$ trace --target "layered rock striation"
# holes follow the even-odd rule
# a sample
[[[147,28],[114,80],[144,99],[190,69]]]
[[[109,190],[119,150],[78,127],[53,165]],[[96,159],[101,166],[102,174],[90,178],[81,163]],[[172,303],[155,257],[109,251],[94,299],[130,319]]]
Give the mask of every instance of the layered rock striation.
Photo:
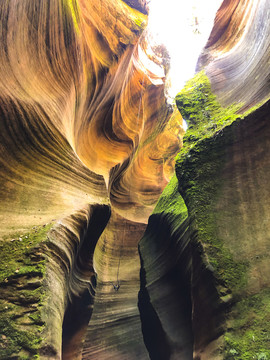
[[[171,111],[166,104],[164,96],[163,71],[153,62],[160,70],[158,75],[140,60],[139,52],[145,52],[145,46],[140,36],[147,23],[147,16],[123,2],[116,3],[108,1],[103,4],[54,0],[49,2],[27,1],[19,5],[14,0],[1,5],[2,26],[1,31],[1,145],[3,197],[19,209],[15,213],[20,213],[24,199],[33,205],[24,204],[27,212],[32,207],[31,222],[36,211],[44,212],[44,218],[49,219],[48,212],[59,214],[77,209],[83,204],[110,200],[119,212],[129,209],[131,214],[136,207],[141,215],[140,221],[145,221],[173,169],[169,161],[179,148],[178,131],[172,131],[167,124]],[[36,210],[34,191],[45,191]],[[145,184],[151,182],[151,196]],[[17,222],[26,222],[18,216]],[[142,10],[142,4],[138,2],[138,8]],[[2,201],[3,213],[6,205]],[[163,145],[170,140],[170,146]],[[154,157],[146,155],[153,152]],[[160,86],[154,86],[155,80]],[[5,216],[3,222],[10,218]]]
[[[22,2],[7,0],[0,3],[1,28],[0,61],[0,215],[1,225],[0,288],[0,357],[4,359],[184,359],[261,359],[269,357],[268,320],[269,314],[268,201],[269,93],[269,11],[266,0],[248,1],[224,1],[217,13],[213,30],[198,62],[198,70],[203,68],[176,98],[176,104],[189,125],[184,141],[184,148],[177,157],[176,174],[165,189],[174,171],[174,157],[181,147],[183,131],[181,114],[167,104],[164,93],[168,58],[163,47],[152,48],[146,31],[148,7],[145,1],[26,0]]]
[[[243,112],[259,103],[263,102],[269,98],[269,20],[269,12],[267,0],[249,1],[241,0],[237,1],[229,0],[224,0],[216,16],[214,25],[208,41],[198,60],[198,69],[205,68],[206,73],[210,79],[213,91],[217,94],[222,105],[227,106],[233,103],[241,103]]]
[[[139,286],[139,260],[137,244],[144,231],[148,218],[158,198],[174,171],[174,157],[181,145],[181,115],[168,105],[164,96],[165,70],[161,53],[154,53],[144,33],[147,23],[148,8],[145,1],[74,1],[60,0],[19,2],[11,0],[2,2],[0,6],[1,25],[0,96],[0,131],[1,151],[0,193],[1,245],[2,249],[1,268],[4,272],[1,281],[2,338],[0,353],[3,358],[31,358],[38,356],[55,359],[95,358],[102,331],[109,339],[98,349],[100,358],[125,356],[133,346],[132,356],[148,357],[141,334],[137,297]],[[110,322],[102,323],[108,317],[118,333],[125,334],[111,356]],[[93,326],[88,329],[84,350],[83,341],[92,311],[96,291],[96,306],[93,316]],[[121,292],[116,293],[111,285],[116,282],[121,282]],[[136,327],[136,339],[131,337],[131,330]],[[104,312],[112,298],[116,302]],[[32,338],[28,342],[26,334],[31,332]],[[96,344],[93,339],[93,331],[96,335]],[[30,294],[35,288],[36,296]]]

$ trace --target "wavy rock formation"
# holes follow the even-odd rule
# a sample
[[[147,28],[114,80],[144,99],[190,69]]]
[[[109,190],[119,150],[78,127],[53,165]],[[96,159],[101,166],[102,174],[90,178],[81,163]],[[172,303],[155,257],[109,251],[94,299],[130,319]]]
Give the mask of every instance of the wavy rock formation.
[[[148,218],[160,194],[174,172],[174,158],[180,147],[182,130],[180,114],[168,105],[164,96],[165,70],[161,51],[154,53],[143,32],[147,24],[148,7],[144,0],[128,1],[108,1],[29,0],[21,2],[10,0],[0,3],[1,28],[0,63],[0,163],[0,192],[1,245],[3,249],[1,287],[4,291],[1,300],[3,334],[0,352],[2,358],[30,358],[39,353],[43,358],[70,359],[95,357],[98,350],[99,358],[118,358],[130,352],[131,356],[147,357],[140,328],[140,319],[137,304],[137,295],[139,288],[139,260],[137,244],[144,231]],[[120,344],[112,350],[110,343],[115,340],[113,334],[109,335],[112,327],[123,335]],[[84,349],[83,341],[91,314],[96,290],[96,305],[91,325],[88,330]],[[101,331],[108,334],[106,342],[98,349]],[[112,282],[121,281],[121,292],[117,293],[113,290]],[[35,298],[30,297],[33,281],[37,283]],[[24,331],[32,332],[32,344],[25,338]],[[108,227],[100,239],[99,237],[109,221]],[[5,319],[20,319],[11,321],[9,326]],[[33,268],[27,259],[34,259]],[[105,327],[102,321],[111,318]],[[95,271],[92,265],[95,251]],[[18,292],[11,297],[12,289]],[[22,296],[19,291],[26,288]]]
[[[27,1],[19,5],[14,0],[1,4],[1,13],[3,25],[1,29],[1,99],[1,130],[2,191],[6,201],[18,208],[16,222],[25,223],[21,203],[26,199],[31,205],[25,204],[28,214],[29,224],[46,221],[80,207],[86,203],[105,201],[109,197],[119,212],[129,210],[132,219],[135,207],[141,215],[139,220],[145,222],[164,186],[168,181],[167,174],[174,171],[167,164],[179,148],[178,136],[166,126],[171,111],[165,103],[163,79],[142,63],[138,53],[144,51],[144,46],[139,36],[146,25],[147,18],[144,14],[122,2],[118,4],[108,1],[104,4],[95,3],[56,1]],[[34,191],[44,191],[38,202],[42,216],[38,219],[33,219],[36,210]],[[2,201],[2,212],[6,213],[6,203]],[[148,188],[144,183],[151,183],[151,195]],[[171,143],[167,148],[164,144],[169,139]],[[159,86],[151,85],[158,80]],[[9,218],[5,214],[3,222]],[[154,153],[153,159],[149,154]]]
[[[94,310],[87,330],[82,359],[89,359],[93,358],[102,359],[123,359],[127,358],[134,359],[148,359],[148,354],[143,341],[139,311],[137,306],[140,283],[139,279],[140,265],[138,250],[138,243],[142,236],[145,229],[145,224],[132,222],[123,218],[112,212],[108,225],[100,238],[96,248],[94,262],[95,268],[98,274],[98,281],[96,290]],[[118,292],[114,290],[112,284],[117,285],[118,281],[120,285]]]
[[[227,106],[233,103],[240,103],[243,111],[269,98],[269,26],[269,6],[266,0],[247,1],[243,0],[225,0],[217,13],[214,26],[208,41],[198,61],[198,69],[205,67],[206,73],[210,78],[213,91],[218,95],[220,100],[223,105]]]
[[[168,59],[162,46],[152,48],[146,30],[148,9],[146,0],[23,0],[5,0],[0,3],[0,145],[0,217],[1,225],[0,288],[0,357],[4,359],[145,359],[239,359],[269,357],[268,321],[269,316],[268,201],[269,160],[267,156],[268,142],[269,92],[269,11],[267,1],[224,1],[217,14],[214,28],[198,63],[198,69],[204,68],[204,75],[200,75],[175,99],[180,111],[190,125],[185,137],[185,147],[178,157],[176,167],[177,177],[173,178],[155,207],[158,198],[174,173],[175,156],[182,145],[183,127],[180,113],[167,104],[164,92]]]

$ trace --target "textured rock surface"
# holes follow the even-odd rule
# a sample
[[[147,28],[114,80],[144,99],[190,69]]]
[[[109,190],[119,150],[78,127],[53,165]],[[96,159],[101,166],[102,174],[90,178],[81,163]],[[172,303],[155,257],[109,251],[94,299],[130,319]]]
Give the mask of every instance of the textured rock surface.
[[[179,162],[176,168],[178,172],[180,188],[188,208],[191,221],[190,230],[192,235],[191,242],[199,252],[195,267],[196,280],[192,285],[194,346],[196,354],[205,359],[222,356],[226,358],[245,359],[264,353],[269,357],[268,325],[259,312],[264,311],[265,320],[269,317],[269,298],[267,290],[270,284],[267,275],[269,263],[268,250],[268,228],[269,188],[267,181],[269,174],[269,158],[267,154],[269,143],[269,102],[261,108],[240,121],[236,121],[210,140],[206,139],[192,149],[185,160],[179,158]],[[203,276],[208,271],[215,279],[215,286],[211,288],[204,286]],[[226,332],[222,343],[217,339]],[[200,272],[196,269],[201,260],[202,266]],[[250,345],[249,339],[254,337]]]
[[[145,224],[131,222],[113,212],[109,222],[98,243],[95,253],[94,262],[95,268],[98,274],[94,310],[88,329],[84,345],[83,355],[82,359],[148,359],[148,355],[143,341],[140,318],[137,304],[138,300],[140,265],[138,250],[138,243],[145,229]],[[111,285],[120,283],[120,289],[116,292]]]
[[[0,3],[1,28],[0,63],[0,164],[0,230],[2,250],[7,253],[1,257],[1,268],[8,268],[1,279],[3,320],[0,357],[30,358],[40,353],[41,357],[56,359],[96,358],[97,352],[99,358],[148,357],[142,336],[137,300],[139,288],[139,260],[137,244],[144,231],[146,222],[160,194],[174,172],[174,157],[181,145],[181,116],[168,105],[164,96],[165,71],[161,52],[154,54],[143,34],[147,21],[148,8],[145,1],[107,1],[29,0],[21,2],[10,0]],[[83,341],[92,311],[96,285],[97,289],[96,306],[84,347]],[[31,268],[28,252],[33,248],[42,254]],[[112,285],[119,267],[120,292],[115,293]],[[30,294],[33,281],[37,283],[36,298]],[[32,332],[32,346],[22,333]],[[111,215],[111,207],[113,215],[103,236],[99,238]],[[93,255],[98,238],[99,242],[95,256],[95,272],[93,266]],[[32,303],[38,310],[31,321]],[[42,236],[35,235],[35,227],[42,229]],[[28,295],[35,298],[26,301],[22,299]],[[17,254],[14,262],[11,255],[12,250]],[[21,286],[28,294],[17,291]],[[25,264],[22,276],[20,263]],[[105,343],[99,344],[101,336]],[[11,296],[12,290],[18,293]]]
[[[179,358],[180,353],[183,359],[245,359],[269,357],[269,276],[269,228],[269,191],[268,180],[270,167],[268,154],[269,140],[269,102],[243,119],[239,119],[212,136],[201,140],[188,152],[178,156],[176,167],[179,183],[174,178],[164,191],[153,214],[150,218],[147,229],[140,243],[140,251],[142,262],[142,276],[139,300],[143,332],[147,348],[153,359],[158,359],[158,354],[162,354],[162,359]],[[152,328],[158,329],[153,333]]]
[[[144,14],[120,1],[116,3],[112,1],[87,3],[83,1],[26,1],[20,4],[13,0],[1,3],[2,28],[0,88],[1,92],[1,189],[1,216],[4,232],[16,222],[17,227],[45,222],[82,207],[85,203],[102,202],[109,198],[115,208],[133,218],[137,209],[136,221],[146,221],[173,168],[170,161],[179,148],[178,131],[171,130],[167,124],[171,111],[165,103],[163,79],[141,62],[138,52],[144,52],[144,44],[140,37],[148,19]],[[160,67],[152,62],[159,70],[161,76],[165,76]],[[159,82],[159,86],[153,86],[154,79]],[[6,215],[8,211],[12,212],[12,217]],[[41,196],[36,196],[37,190]]]
[[[145,343],[149,352],[151,359],[191,359],[193,351],[193,339],[191,319],[192,304],[190,300],[191,268],[191,258],[187,215],[187,209],[178,191],[178,183],[175,176],[163,193],[154,212],[151,216],[145,233],[139,245],[141,260],[141,287],[139,297],[139,306]]]
[[[270,260],[268,255],[269,241],[269,187],[266,180],[269,176],[269,102],[262,105],[269,97],[269,35],[269,10],[266,2],[240,2],[225,1],[217,14],[215,25],[210,38],[198,62],[198,68],[205,66],[205,71],[211,81],[199,74],[176,99],[179,110],[190,125],[184,138],[184,146],[177,159],[176,169],[178,182],[174,179],[164,190],[139,246],[141,255],[142,277],[139,300],[142,322],[142,328],[147,348],[153,359],[157,359],[160,353],[164,359],[177,358],[180,353],[183,359],[265,359],[269,358],[269,292],[270,284],[268,276]],[[245,110],[251,108],[250,115],[241,115]],[[218,100],[211,92],[218,94]],[[154,333],[150,331],[154,328],[158,330]],[[172,340],[177,332],[177,339]]]
[[[268,0],[262,0],[251,1],[241,0],[224,0],[218,12],[213,29],[208,42],[198,61],[198,68],[205,67],[207,74],[211,81],[213,91],[218,95],[220,100],[223,105],[227,106],[233,103],[241,103],[243,111],[269,98],[269,40],[270,24],[269,20],[270,14]]]
[[[197,111],[186,137],[188,145],[178,159],[177,174],[165,191],[146,225],[155,204],[174,171],[174,157],[181,145],[181,116],[167,104],[164,95],[164,85],[167,60],[162,47],[152,50],[144,31],[147,24],[147,3],[143,0],[112,1],[58,0],[7,0],[0,3],[1,28],[0,59],[0,230],[1,242],[0,271],[0,356],[4,359],[114,359],[128,360],[139,359],[245,359],[269,357],[269,260],[268,256],[269,160],[267,154],[269,146],[269,104],[259,105],[269,97],[269,11],[267,1],[225,1],[218,12],[214,29],[198,63],[199,68],[205,67],[213,90],[224,107],[236,103],[233,108],[220,108],[211,96],[211,107]],[[255,105],[259,108],[237,120],[236,108],[242,112]],[[207,104],[208,89],[197,102]],[[112,287],[120,282],[118,292]],[[201,121],[196,131],[196,119]]]

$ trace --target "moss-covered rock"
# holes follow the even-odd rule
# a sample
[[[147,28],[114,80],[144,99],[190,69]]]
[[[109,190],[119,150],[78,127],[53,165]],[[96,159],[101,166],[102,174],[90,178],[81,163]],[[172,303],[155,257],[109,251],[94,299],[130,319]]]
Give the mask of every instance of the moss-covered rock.
[[[12,237],[4,238],[0,245],[1,256],[0,267],[0,354],[0,359],[34,359],[39,357],[38,353],[42,340],[42,330],[44,326],[44,322],[42,318],[42,309],[45,299],[45,291],[43,283],[46,271],[46,258],[42,252],[42,243],[47,242],[47,234],[53,224],[49,224],[39,227],[34,227],[24,234],[16,233]]]
[[[184,137],[184,146],[180,154],[182,155],[186,153],[199,141],[205,138],[210,138],[237,119],[243,116],[237,112],[241,108],[241,104],[234,104],[226,108],[222,107],[217,98],[212,92],[210,82],[204,71],[201,71],[188,81],[185,86],[175,98],[176,104],[182,116],[186,121],[188,125],[187,131]]]
[[[270,359],[270,340],[269,336],[270,330],[270,292],[269,288],[257,294],[242,298],[233,308],[229,320],[230,331],[227,332],[225,336],[225,354],[224,358],[227,360],[231,359],[236,360],[247,360],[251,359],[262,360],[266,360]]]
[[[206,269],[210,269],[215,279],[215,286],[219,297],[215,317],[218,313],[223,312],[223,329],[217,337],[223,332],[223,345],[219,344],[216,348],[216,354],[225,359],[270,359],[269,350],[268,326],[264,320],[269,318],[269,277],[264,275],[269,263],[267,234],[269,230],[266,224],[269,217],[267,201],[269,170],[269,161],[267,155],[269,148],[269,102],[242,115],[237,114],[238,106],[233,106],[224,110],[211,91],[210,83],[204,73],[199,73],[186,86],[176,99],[176,104],[189,125],[184,140],[184,148],[176,158],[176,172],[179,183],[179,190],[184,199],[188,210],[193,247],[199,249],[201,261]],[[202,344],[195,336],[195,351],[202,359],[211,357],[207,349],[207,344]],[[214,307],[210,300],[206,300],[204,307]],[[196,318],[196,305],[193,313]],[[196,319],[200,322],[200,313]],[[203,334],[198,329],[199,337]],[[207,311],[200,308],[200,312]],[[200,291],[193,293],[198,295]]]
[[[169,214],[173,215],[175,218],[178,217],[178,222],[180,216],[181,221],[187,220],[186,219],[188,215],[187,213],[187,209],[183,199],[180,194],[178,190],[178,181],[176,175],[174,175],[171,180],[169,184],[167,185],[159,199],[159,200],[153,212],[153,214],[159,214],[163,213],[168,215]]]
[[[149,352],[150,357],[154,359],[166,359],[179,358],[188,359],[192,357],[193,346],[191,316],[190,281],[190,255],[187,208],[178,190],[178,182],[175,175],[163,192],[150,218],[144,235],[139,244],[139,251],[141,259],[141,286],[139,294],[139,307],[145,344]]]

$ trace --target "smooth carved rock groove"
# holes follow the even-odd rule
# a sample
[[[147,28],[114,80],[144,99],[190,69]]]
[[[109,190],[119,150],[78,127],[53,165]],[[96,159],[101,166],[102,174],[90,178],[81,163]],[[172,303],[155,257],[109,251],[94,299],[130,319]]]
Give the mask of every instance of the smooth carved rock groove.
[[[210,79],[213,91],[218,95],[220,100],[223,105],[227,106],[233,103],[240,103],[243,111],[269,98],[269,35],[270,29],[269,16],[269,8],[267,0],[246,1],[244,0],[225,0],[217,13],[214,26],[208,41],[199,59],[198,64],[199,69],[205,67],[206,72]]]
[[[103,5],[99,2],[71,1],[26,1],[20,4],[12,0],[1,4],[1,13],[3,25],[1,29],[1,55],[1,135],[2,187],[2,213],[6,214],[5,200],[18,209],[15,213],[17,226],[25,227],[27,214],[28,222],[41,222],[52,213],[56,216],[69,213],[85,204],[110,200],[114,208],[132,220],[145,222],[161,192],[173,171],[172,157],[178,152],[180,124],[174,119],[173,124],[169,122],[171,111],[165,102],[163,79],[144,66],[139,57],[138,51],[148,51],[146,41],[140,38],[147,21],[147,16],[121,2],[106,1]],[[8,216],[2,215],[6,227],[11,227]],[[35,191],[43,192],[37,201]],[[21,205],[25,201],[23,212]]]
[[[48,346],[51,348],[51,354],[53,358],[61,358],[62,353],[64,358],[75,358],[81,355],[82,348],[82,337],[91,315],[96,283],[95,276],[95,272],[93,268],[93,255],[96,244],[100,235],[107,224],[110,214],[110,210],[108,206],[102,205],[92,205],[64,219],[52,228],[49,233],[47,242],[42,247],[43,253],[47,255],[48,262],[45,285],[48,289],[48,296],[43,311],[43,316],[48,324],[44,330],[43,335],[48,345],[44,345],[44,350],[41,349],[41,354],[48,357]],[[67,308],[66,314],[64,319],[64,313]],[[81,312],[77,313],[79,308]]]
[[[16,340],[15,330],[3,335],[3,356],[33,356],[38,353],[44,358],[62,359],[101,358],[147,357],[140,326],[137,296],[139,289],[139,259],[137,244],[143,233],[149,216],[158,198],[174,171],[174,158],[181,145],[182,123],[180,114],[168,105],[164,96],[165,71],[161,52],[154,54],[144,35],[148,9],[145,1],[111,1],[28,0],[21,2],[10,0],[0,3],[1,28],[0,87],[0,138],[1,143],[0,204],[1,235],[17,254],[16,244],[23,240],[21,252],[16,259],[17,273],[31,271],[30,264],[24,271],[20,264],[27,259],[28,249],[33,246],[32,237],[37,238],[36,232],[21,237],[20,233],[25,234],[32,228],[47,224],[51,229],[34,252],[40,251],[44,256],[37,259],[37,267],[42,268],[41,283],[38,295],[35,299],[40,319],[32,324],[29,319],[19,328],[27,332],[27,326],[34,329],[35,343],[32,347],[22,339]],[[7,296],[7,289],[3,296],[3,308],[11,311],[13,298]],[[121,284],[121,291],[115,294],[112,284],[118,279]],[[92,321],[86,335],[87,326],[92,314],[95,294],[96,304]],[[8,272],[3,284],[10,284],[13,275]],[[118,344],[115,344],[115,336],[119,332]],[[99,238],[109,220],[108,225],[103,235]],[[100,347],[100,338],[106,342]],[[11,323],[16,329],[18,322]]]
[[[260,357],[255,340],[246,348],[246,338],[239,323],[254,330],[264,347],[266,324],[261,325],[261,308],[268,309],[269,270],[267,224],[269,162],[267,157],[269,124],[269,103],[264,104],[240,123],[236,122],[203,141],[197,155],[191,152],[184,163],[179,160],[176,167],[177,173],[165,190],[154,211],[155,204],[174,173],[175,156],[182,146],[183,128],[181,114],[166,103],[164,92],[168,59],[162,46],[152,49],[146,30],[148,9],[146,0],[23,0],[3,0],[0,4],[1,25],[0,30],[0,251],[0,356],[4,359],[90,359],[106,360],[161,359],[229,359],[232,354],[242,360],[241,354]],[[241,113],[269,100],[269,8],[267,0],[245,1],[224,0],[217,14],[212,33],[198,61],[198,69],[204,68],[214,92],[223,106],[237,103]],[[240,285],[236,288],[231,266],[239,276]],[[116,292],[112,286],[120,282],[120,289]],[[254,220],[254,208],[259,214]],[[232,213],[227,211],[231,203]]]
[[[138,250],[138,243],[144,232],[145,228],[145,224],[137,223],[124,219],[116,213],[112,212],[110,220],[97,245],[95,253],[95,268],[98,274],[98,281],[96,290],[94,310],[87,330],[82,359],[89,359],[93,358],[102,359],[116,358],[125,359],[147,359],[148,355],[143,340],[140,317],[137,304],[138,300],[138,293],[140,286],[140,264]],[[121,287],[117,292],[113,290],[112,285],[117,283],[118,279]],[[119,239],[124,243],[124,247],[119,243]]]

